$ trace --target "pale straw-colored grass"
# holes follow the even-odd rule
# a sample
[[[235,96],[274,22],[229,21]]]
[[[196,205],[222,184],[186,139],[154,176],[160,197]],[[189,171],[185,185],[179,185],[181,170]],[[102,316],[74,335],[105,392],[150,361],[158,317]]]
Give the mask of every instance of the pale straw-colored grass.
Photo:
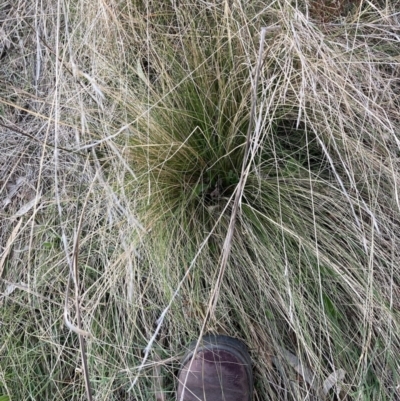
[[[0,4],[0,138],[2,149],[0,176],[1,202],[0,396],[9,395],[12,400],[84,400],[127,400],[174,399],[174,379],[185,345],[205,332],[221,333],[241,338],[248,344],[254,363],[256,400],[395,400],[399,398],[399,242],[400,224],[399,173],[400,161],[399,94],[400,29],[397,3],[356,1],[327,10],[315,2],[213,1],[179,2],[97,1],[18,1]]]

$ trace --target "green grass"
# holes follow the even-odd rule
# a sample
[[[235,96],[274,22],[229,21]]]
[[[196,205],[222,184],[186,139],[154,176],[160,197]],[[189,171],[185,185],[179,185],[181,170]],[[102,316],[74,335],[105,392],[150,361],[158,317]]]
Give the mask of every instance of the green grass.
[[[115,2],[96,4],[75,0],[68,3],[44,1],[35,5],[22,0],[0,6],[0,20],[4,20],[0,91],[1,190],[0,261],[0,393],[13,400],[87,400],[81,343],[71,325],[91,334],[84,340],[91,389],[96,400],[135,400],[174,399],[175,378],[184,346],[204,332],[221,333],[241,338],[248,344],[254,364],[256,400],[393,400],[399,397],[399,235],[400,231],[399,174],[399,60],[397,3],[363,3],[342,16],[344,8],[321,10],[312,2],[188,2]],[[226,268],[222,263],[238,186],[244,180]],[[267,27],[260,68],[257,68],[261,28]],[[335,372],[342,375],[329,390],[323,391]],[[71,269],[76,271],[76,278],[68,283]],[[154,379],[162,374],[162,388]]]

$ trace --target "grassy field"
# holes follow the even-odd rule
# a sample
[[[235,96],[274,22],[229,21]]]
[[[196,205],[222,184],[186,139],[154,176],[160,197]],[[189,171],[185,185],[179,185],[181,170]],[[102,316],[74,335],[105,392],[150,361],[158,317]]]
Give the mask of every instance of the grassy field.
[[[378,401],[400,400],[400,4],[398,0],[267,1],[255,0],[165,1],[1,0],[0,13],[0,400],[92,400],[100,401],[174,400],[179,360],[189,342],[205,333],[220,333],[240,338],[248,345],[254,364],[255,400],[319,400]]]

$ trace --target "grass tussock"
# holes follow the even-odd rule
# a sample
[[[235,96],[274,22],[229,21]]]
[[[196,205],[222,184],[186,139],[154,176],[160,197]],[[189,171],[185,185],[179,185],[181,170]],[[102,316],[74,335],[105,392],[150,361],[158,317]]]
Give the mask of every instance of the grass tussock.
[[[1,186],[0,327],[1,344],[0,393],[13,399],[87,399],[81,349],[85,346],[89,379],[95,400],[174,399],[174,376],[185,345],[205,331],[239,337],[248,344],[254,361],[256,398],[260,400],[393,400],[399,398],[399,234],[400,230],[399,173],[399,18],[395,3],[357,1],[321,7],[315,2],[201,2],[112,2],[95,4],[81,1],[29,3],[22,0],[0,6],[1,95],[0,100]],[[240,182],[240,198],[226,267],[223,258]],[[261,30],[266,27],[266,36],[258,59]],[[83,344],[78,333],[89,333]]]

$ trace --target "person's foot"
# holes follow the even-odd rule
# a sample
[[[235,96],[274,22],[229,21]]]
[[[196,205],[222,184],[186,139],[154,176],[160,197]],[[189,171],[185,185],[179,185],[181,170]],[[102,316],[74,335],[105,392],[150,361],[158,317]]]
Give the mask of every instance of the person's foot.
[[[177,401],[249,401],[252,399],[253,385],[251,362],[250,356],[244,343],[231,337],[219,335],[215,336],[211,335],[207,335],[202,338],[199,344],[196,355],[194,353],[197,341],[191,343],[187,352],[182,360],[182,366],[178,376],[178,380]]]

